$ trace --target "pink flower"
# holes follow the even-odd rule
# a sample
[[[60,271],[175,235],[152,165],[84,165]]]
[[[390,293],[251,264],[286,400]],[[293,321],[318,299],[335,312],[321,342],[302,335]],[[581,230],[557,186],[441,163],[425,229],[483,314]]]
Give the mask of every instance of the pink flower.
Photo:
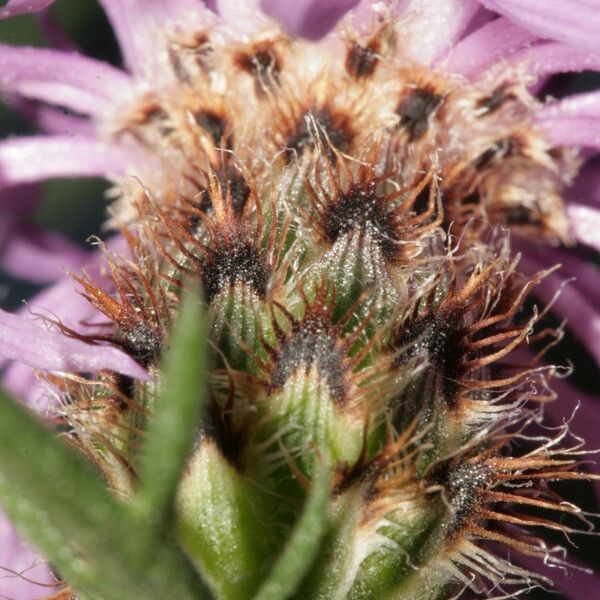
[[[114,29],[123,56],[123,70],[70,51],[0,46],[0,90],[17,103],[30,99],[43,104],[36,115],[47,134],[0,141],[0,260],[4,269],[27,280],[53,284],[30,303],[34,312],[53,311],[67,327],[83,332],[85,322],[99,314],[79,297],[70,278],[62,275],[62,267],[99,269],[101,253],[83,253],[58,236],[30,227],[25,216],[36,201],[35,183],[54,177],[103,176],[123,186],[161,176],[161,167],[173,159],[157,154],[151,146],[120,128],[125,112],[154,90],[186,76],[182,65],[179,73],[169,46],[192,39],[194,34],[209,28],[233,43],[272,28],[271,15],[293,34],[318,41],[318,52],[340,57],[340,29],[323,38],[346,12],[356,30],[368,33],[382,11],[392,10],[403,18],[402,42],[396,58],[477,83],[499,72],[524,80],[532,94],[542,89],[555,74],[600,69],[600,12],[594,0],[401,0],[390,4],[368,0],[262,0],[263,13],[253,0],[216,0],[214,11],[198,0],[100,0]],[[552,310],[568,320],[571,330],[600,363],[600,321],[598,268],[559,240],[600,251],[600,172],[594,156],[600,146],[600,91],[532,104],[529,116],[549,148],[570,147],[580,149],[585,162],[573,186],[566,191],[568,226],[557,214],[552,249],[522,237],[516,242],[524,255],[523,266],[532,273],[560,262],[565,268],[547,278],[538,290],[542,299],[549,302],[565,277],[577,277],[565,289]],[[15,360],[4,373],[5,386],[29,403],[44,408],[43,391],[30,370],[90,372],[104,367],[141,378],[145,371],[122,351],[109,345],[94,345],[68,337],[29,314],[11,315],[0,313],[0,364]],[[16,571],[36,561],[33,551],[28,555],[2,524],[0,564]],[[47,591],[21,577],[0,577],[0,594],[12,598],[43,597]],[[46,8],[52,0],[10,0],[0,11],[0,19]],[[580,414],[597,422],[597,407],[589,399],[582,403]],[[51,572],[37,566],[35,581],[52,582]]]

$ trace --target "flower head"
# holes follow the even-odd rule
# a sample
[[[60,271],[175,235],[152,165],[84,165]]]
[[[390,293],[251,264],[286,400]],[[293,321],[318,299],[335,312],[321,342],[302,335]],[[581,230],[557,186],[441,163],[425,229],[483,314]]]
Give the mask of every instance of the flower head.
[[[533,536],[503,532],[523,524],[555,527],[551,521],[502,509],[507,503],[571,514],[578,512],[570,505],[517,491],[523,480],[576,479],[578,446],[562,446],[567,430],[516,457],[499,457],[503,444],[528,438],[517,427],[535,426],[529,402],[551,398],[547,381],[556,369],[532,361],[519,371],[507,360],[537,332],[538,315],[514,322],[531,288],[561,317],[571,317],[571,331],[600,359],[600,315],[591,300],[597,267],[578,258],[577,249],[600,248],[593,155],[600,144],[598,91],[555,99],[544,93],[555,74],[599,69],[598,12],[584,1],[407,0],[397,2],[219,2],[211,9],[199,0],[101,0],[122,50],[122,69],[59,48],[42,49],[0,46],[0,90],[15,104],[33,100],[45,109],[38,120],[48,133],[0,142],[0,226],[6,233],[0,252],[3,268],[36,282],[54,283],[32,303],[51,312],[39,316],[0,314],[0,358],[15,361],[5,372],[5,385],[30,402],[41,395],[96,397],[92,386],[77,387],[64,373],[113,372],[103,381],[113,395],[100,409],[114,418],[114,398],[126,396],[121,380],[159,379],[158,358],[166,345],[185,278],[196,278],[202,285],[222,371],[215,385],[215,420],[209,442],[193,458],[195,464],[217,450],[250,477],[269,481],[284,469],[288,455],[268,445],[282,413],[295,411],[298,389],[320,389],[332,407],[326,414],[318,406],[306,434],[286,433],[278,440],[294,458],[298,482],[315,474],[315,456],[296,449],[318,443],[343,465],[334,475],[333,496],[350,503],[348,490],[358,485],[368,500],[357,536],[361,546],[353,564],[359,588],[369,560],[380,542],[382,519],[403,511],[418,524],[422,505],[434,505],[445,552],[422,569],[441,580],[488,592],[509,572],[508,584],[530,584],[531,566],[514,566],[477,543],[507,543],[524,554],[563,564]],[[53,177],[104,176],[112,182],[109,224],[118,231],[108,247],[103,245],[93,255],[76,251],[65,241],[31,228],[27,210],[36,202],[32,184]],[[50,412],[78,425],[79,442],[88,455],[96,441],[91,417],[54,403]],[[387,418],[401,432],[370,453],[366,440]],[[42,9],[51,3],[9,0],[0,18]],[[563,277],[550,268],[559,261],[579,279],[553,299]],[[6,595],[33,594],[26,578],[7,579]],[[55,264],[79,272],[66,278],[57,276]],[[182,489],[198,494],[197,483],[186,479]],[[34,381],[29,366],[51,375]],[[453,430],[430,418],[461,422]],[[268,402],[281,408],[276,418],[265,408]],[[427,381],[432,390],[417,390],[415,381]],[[519,264],[511,255],[515,248],[522,252]],[[193,549],[195,533],[184,540]]]

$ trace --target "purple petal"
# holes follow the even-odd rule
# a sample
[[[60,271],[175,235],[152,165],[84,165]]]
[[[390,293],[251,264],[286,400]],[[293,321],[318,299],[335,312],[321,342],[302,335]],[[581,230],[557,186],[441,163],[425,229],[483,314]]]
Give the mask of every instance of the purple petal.
[[[13,526],[4,513],[0,512],[0,597],[15,600],[34,600],[46,598],[55,591],[56,580],[46,562],[41,559],[39,554],[19,537]]]
[[[14,219],[22,219],[36,207],[40,199],[41,191],[39,184],[27,184],[5,189],[0,188],[0,228],[5,227],[12,226]]]
[[[574,567],[568,568],[568,574],[561,569],[545,565],[542,560],[523,554],[519,554],[512,557],[512,561],[534,573],[542,575],[552,580],[556,590],[563,593],[565,598],[569,600],[581,600],[585,598],[593,598],[594,594],[593,589],[600,590],[600,576],[592,572],[589,573],[582,570],[582,566],[578,569]],[[563,598],[563,596],[557,596],[556,593],[548,593],[548,598]],[[567,563],[575,565],[577,562],[567,557]]]
[[[56,50],[1,45],[0,50],[0,89],[5,92],[15,92],[27,97],[66,107],[83,114],[100,114],[114,107],[115,103],[131,97],[132,91],[131,81],[125,73],[109,65],[75,53],[68,53]]]
[[[542,36],[575,46],[597,51],[600,50],[600,41],[598,34],[600,27],[600,12],[597,2],[588,0],[478,0],[486,7],[508,17],[520,25]]]
[[[399,0],[392,5],[388,2],[378,2],[371,0],[358,0],[358,2],[352,2],[348,1],[347,3],[339,2],[340,8],[340,15],[335,21],[343,18],[347,11],[348,13],[352,28],[366,37],[370,36],[373,32],[373,27],[376,26],[380,18],[380,12],[382,8],[388,13],[395,15],[399,14],[405,7],[407,0]],[[344,4],[355,4],[350,10],[346,10]],[[267,0],[262,0],[262,6],[266,9]],[[310,37],[305,34],[301,34],[305,37]],[[281,18],[274,17],[283,22]],[[277,10],[275,6],[272,10]],[[276,3],[270,2],[274,5]]]
[[[478,12],[480,7],[475,0],[410,0],[402,14],[406,16],[402,31],[403,41],[401,45],[404,53],[419,63],[429,64],[451,50],[454,45],[460,38]]]
[[[585,49],[576,48],[567,44],[551,42],[536,45],[518,52],[510,56],[510,63],[523,64],[528,74],[540,79],[557,73],[572,72],[580,72],[584,70],[600,70],[600,54],[594,54]]]
[[[572,418],[570,425],[571,432],[584,439],[589,449],[599,448],[600,416],[600,398],[586,394],[570,384],[568,379],[553,379],[551,384],[553,389],[557,394],[557,400],[545,405],[545,412],[555,424],[559,424]],[[600,464],[591,464],[591,470],[595,473],[600,473]],[[596,488],[600,490],[600,482],[596,482]]]
[[[585,345],[600,365],[600,311],[597,305],[597,296],[591,297],[579,290],[576,282],[564,286],[552,308],[553,312],[568,320],[567,325],[576,337]],[[560,275],[555,272],[546,277],[535,289],[535,295],[545,302],[550,301],[561,287],[565,277],[571,275],[566,268],[564,273]],[[534,272],[542,270],[551,266],[546,262],[541,262],[531,253],[526,253],[521,264],[527,272]]]
[[[27,316],[30,310],[40,313],[56,316],[66,326],[82,334],[91,334],[98,333],[98,324],[107,323],[107,319],[80,294],[79,294],[71,276],[65,276],[36,296],[19,312]],[[37,379],[31,368],[20,362],[12,362],[5,371],[2,380],[2,385],[14,395],[39,412],[48,411],[50,398],[47,390],[48,384]],[[104,253],[97,249],[90,257],[90,263],[85,266],[86,271],[109,293],[112,289],[112,282],[108,276]],[[127,256],[127,244],[124,238],[118,234],[107,242],[108,249],[123,256]],[[0,356],[0,369],[7,361]]]
[[[64,325],[80,333],[96,333],[98,328],[88,327],[83,324],[107,321],[90,303],[77,292],[71,277],[65,276],[55,284],[34,297],[29,303],[31,310],[57,316]],[[6,368],[2,377],[2,383],[3,387],[30,407],[38,412],[43,413],[51,408],[52,398],[48,393],[48,384],[39,380],[28,365],[15,361]],[[0,367],[7,361],[0,356]],[[19,312],[27,314],[28,308],[26,307]]]
[[[8,0],[8,5],[0,9],[0,19],[2,19],[30,12],[38,11],[52,4],[54,0]]]
[[[468,25],[461,34],[459,38],[460,40],[464,39],[491,21],[497,19],[497,15],[491,11],[488,10],[480,6],[478,10],[475,14],[471,20]]]
[[[576,237],[580,242],[600,251],[600,210],[595,209],[585,206],[572,204],[567,207],[567,212]]]
[[[58,371],[93,372],[103,369],[109,369],[135,378],[148,379],[148,373],[130,357],[122,351],[114,347],[89,344],[77,339],[70,338],[59,332],[47,329],[43,324],[25,316],[17,315],[0,310],[0,355],[10,360],[18,360],[33,368],[49,371]]]
[[[31,368],[22,363],[16,362],[11,362],[5,369],[2,375],[2,387],[20,401],[39,414],[47,414],[52,413],[57,405],[57,397],[49,391],[50,383],[39,379]]]
[[[294,0],[290,1],[274,0],[261,0],[261,7],[265,13],[279,21],[287,31],[295,35],[314,40],[321,38],[332,29],[337,22],[351,9],[357,5],[359,0]],[[233,2],[218,2],[219,12],[223,15],[223,4],[234,6]],[[228,18],[225,13],[223,18]]]
[[[34,124],[39,128],[50,133],[92,137],[96,136],[96,125],[87,117],[79,116],[69,113],[67,110],[47,105],[35,100],[31,100],[14,93],[8,93],[3,95],[2,100],[10,107],[21,115],[28,121]]]
[[[486,24],[458,43],[452,50],[444,62],[444,68],[451,72],[461,74],[468,77],[473,77],[478,75],[493,63],[535,41],[539,36],[516,25],[507,19],[500,18]]]
[[[538,119],[538,123],[543,131],[546,138],[553,146],[572,146],[584,148],[600,148],[600,115],[597,117],[573,118]]]
[[[132,71],[137,73],[144,72],[152,76],[153,60],[157,58],[157,45],[162,39],[162,34],[172,28],[178,23],[193,30],[197,30],[207,26],[214,20],[214,14],[208,10],[201,0],[99,0],[111,23],[119,44],[125,65]]]
[[[594,147],[600,146],[600,92],[592,92],[568,97],[562,100],[544,105],[535,115],[536,120],[544,131],[549,142],[555,145],[568,145]]]
[[[599,433],[600,429],[600,397],[586,394],[570,383],[568,379],[552,379],[552,388],[557,394],[557,400],[545,405],[545,414],[548,421],[552,424],[558,425],[568,421],[570,431],[585,441],[588,449],[595,450],[600,447]],[[600,476],[600,467],[597,454],[591,454],[587,463],[589,471]],[[600,499],[600,481],[593,482],[597,498]],[[582,596],[573,595],[572,598],[579,600]],[[583,574],[584,580],[590,580]],[[574,573],[574,578],[578,576]]]
[[[225,27],[229,35],[237,39],[257,36],[267,28],[272,28],[272,23],[266,14],[259,5],[259,0],[215,0],[214,4],[215,11],[220,17],[220,21]]]
[[[572,186],[566,190],[566,196],[568,201],[596,208],[600,208],[600,157],[587,161],[576,178]]]
[[[89,259],[89,253],[59,234],[41,230],[32,225],[22,224],[11,231],[6,243],[0,247],[0,263],[5,271],[16,277],[36,283],[43,284],[50,283],[64,276],[65,268],[80,269]]]
[[[545,119],[556,118],[574,118],[597,117],[600,112],[600,92],[591,92],[570,96],[560,101],[546,104],[540,112],[540,116]]]
[[[133,154],[115,146],[85,137],[53,136],[32,136],[24,138],[10,138],[0,143],[0,186],[12,186],[56,177],[101,176],[124,173],[135,161]]]
[[[591,262],[580,259],[575,252],[564,248],[552,248],[524,242],[520,240],[513,240],[513,250],[523,253],[523,261],[522,265],[530,274],[537,269],[532,266],[532,261],[547,268],[560,263],[563,268],[557,273],[561,276],[576,279],[568,284],[574,286],[580,293],[589,298],[600,297],[600,268]]]
[[[600,398],[585,394],[571,384],[569,380],[554,378],[551,382],[551,386],[557,395],[557,399],[544,405],[546,426],[558,427],[567,422],[571,433],[581,438],[587,442],[586,447],[592,450],[598,448],[598,434],[600,426]],[[523,554],[513,556],[513,561],[536,573],[540,573],[553,581],[555,588],[564,594],[570,600],[579,600],[590,596],[589,591],[595,589],[600,589],[600,576],[595,573],[586,573],[571,556],[567,556],[567,563],[574,565],[566,575],[562,570],[544,565],[543,562]],[[592,473],[600,475],[600,467],[597,463],[597,455],[591,454],[587,466]],[[600,497],[600,481],[593,482],[597,497]]]
[[[51,48],[71,52],[81,52],[81,48],[75,42],[72,38],[69,37],[59,24],[50,10],[44,10],[36,14],[36,19],[42,30],[45,38]]]
[[[41,312],[45,311],[57,316],[64,325],[82,334],[91,333],[98,330],[91,324],[101,322],[105,324],[108,320],[77,291],[77,286],[70,275],[64,275],[60,280],[28,301],[28,306],[36,312]],[[113,284],[107,264],[106,255],[103,250],[95,249],[88,257],[88,262],[82,267],[104,290],[110,293],[113,289]],[[129,250],[126,239],[120,235],[115,235],[105,243],[109,251],[125,258],[129,258]],[[20,312],[26,316],[29,312],[29,308],[25,307]]]
[[[46,132],[54,134],[73,136],[93,137],[95,134],[95,127],[92,122],[88,119],[67,114],[62,110],[47,106],[34,103],[23,99],[20,112],[26,116],[27,120],[33,123]]]

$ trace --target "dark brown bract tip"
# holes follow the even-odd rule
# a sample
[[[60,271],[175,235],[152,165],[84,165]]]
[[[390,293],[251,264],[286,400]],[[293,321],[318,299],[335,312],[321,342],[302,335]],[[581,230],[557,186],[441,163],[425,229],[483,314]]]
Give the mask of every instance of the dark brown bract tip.
[[[393,339],[392,346],[396,354],[396,365],[401,365],[424,353],[430,363],[431,374],[438,378],[448,407],[457,410],[463,408],[466,401],[472,410],[485,412],[485,396],[503,390],[507,398],[513,384],[518,394],[518,384],[527,380],[530,371],[525,368],[508,376],[494,377],[502,372],[503,359],[524,343],[537,319],[535,312],[525,324],[515,325],[510,321],[523,305],[529,291],[544,275],[540,273],[530,280],[522,281],[506,258],[500,257],[474,270],[469,277],[460,287],[454,278],[450,283],[445,297],[440,301],[435,299],[435,294],[426,299],[426,303],[404,320]],[[476,408],[480,399],[481,407]]]
[[[207,135],[211,138],[215,146],[227,148],[231,148],[232,140],[232,136],[228,122],[225,115],[214,110],[208,109],[201,109],[193,114],[194,119],[197,125],[202,128]]]
[[[251,191],[250,185],[243,172],[235,165],[229,162],[220,168],[215,173],[220,185],[222,192],[228,200],[233,210],[237,215],[241,215],[244,211],[250,197]]]
[[[476,104],[476,108],[480,110],[480,115],[488,115],[497,111],[510,102],[516,100],[516,96],[509,83],[502,83],[497,87],[488,95],[481,97]]]
[[[375,72],[379,63],[379,43],[375,40],[367,45],[363,45],[358,42],[352,42],[347,50],[345,66],[349,75],[356,79],[367,78],[371,77]]]
[[[239,282],[250,287],[260,297],[264,298],[272,269],[265,262],[264,257],[254,241],[248,238],[240,238],[214,243],[209,250],[201,271],[201,276],[206,299],[209,304],[223,290]]]
[[[449,408],[455,407],[458,401],[458,393],[461,379],[465,371],[465,354],[461,344],[465,332],[462,325],[462,315],[455,313],[446,313],[439,311],[420,316],[413,320],[404,323],[393,342],[392,348],[405,350],[396,358],[395,366],[400,366],[413,359],[424,354],[431,363],[431,367],[438,374],[445,401]]]
[[[409,142],[414,142],[423,137],[428,130],[431,118],[443,101],[443,96],[427,88],[415,88],[409,90],[398,103],[396,110],[400,120],[400,127],[407,133]]]
[[[350,378],[351,368],[347,354],[349,350],[348,342],[343,340],[340,327],[332,323],[334,304],[329,298],[329,286],[323,284],[319,289],[316,299],[311,303],[305,300],[305,313],[303,319],[296,319],[286,311],[282,312],[286,319],[291,322],[291,330],[285,333],[274,314],[272,318],[278,342],[276,349],[267,348],[271,357],[269,372],[270,387],[274,389],[281,388],[301,368],[307,371],[314,367],[324,379],[332,398],[338,405],[346,404],[351,386]]]
[[[240,216],[244,213],[252,194],[252,190],[256,187],[251,176],[248,171],[234,160],[229,152],[220,152],[216,157],[215,164],[206,166],[184,174],[185,183],[189,185],[186,195],[182,195],[184,205],[200,209],[203,213],[211,214],[213,210],[213,203],[211,199],[210,179],[215,176],[221,194],[228,205],[230,205],[236,215]],[[200,215],[192,213],[182,206],[180,212],[187,214],[190,228],[196,228],[202,221]]]
[[[373,144],[361,157],[358,167],[353,163],[342,158],[334,165],[325,156],[316,162],[312,178],[305,181],[314,213],[310,220],[327,244],[333,244],[344,235],[357,231],[378,245],[385,260],[390,263],[400,262],[413,249],[415,244],[441,223],[440,197],[433,168],[417,183],[399,189],[390,182],[391,173],[380,173],[377,165],[380,148],[379,144]],[[416,211],[416,203],[424,198],[426,205],[422,211]]]
[[[346,52],[345,67],[348,74],[356,80],[365,80],[373,77],[379,65],[382,58],[388,57],[396,45],[396,33],[395,29],[390,22],[383,22],[368,39],[358,39],[353,33],[347,41],[348,47]]]
[[[335,149],[345,153],[351,145],[354,135],[349,115],[339,111],[333,111],[325,106],[324,108],[309,109],[302,113],[293,126],[287,133],[284,144],[287,160],[291,161],[295,158],[302,155],[306,150],[316,148],[318,144],[322,146],[330,160],[335,160],[336,156]]]
[[[428,472],[425,479],[425,486],[441,487],[443,499],[449,511],[449,520],[446,530],[446,539],[451,539],[458,534],[472,519],[477,517],[485,506],[484,501],[485,493],[494,482],[494,472],[491,466],[479,458],[471,460],[461,458],[446,460],[436,464]]]
[[[238,283],[249,288],[260,298],[265,298],[275,266],[280,259],[288,224],[266,230],[263,211],[253,179],[245,179],[243,172],[239,170],[238,176],[234,174],[235,164],[225,165],[221,173],[209,169],[206,173],[208,187],[203,191],[201,207],[195,202],[180,198],[177,204],[168,211],[146,199],[146,211],[154,217],[145,221],[149,237],[157,244],[165,258],[175,269],[175,273],[168,278],[179,285],[184,276],[199,277],[204,289],[205,298],[210,305],[220,293],[231,289]]]
[[[301,371],[307,373],[314,367],[328,389],[332,399],[338,406],[344,406],[346,410],[357,410],[361,415],[377,402],[371,397],[378,391],[372,387],[381,384],[380,371],[388,369],[385,359],[373,369],[365,368],[362,362],[372,349],[374,338],[366,343],[363,337],[371,321],[371,316],[365,316],[355,327],[349,328],[350,321],[355,318],[355,306],[338,320],[334,321],[335,303],[335,284],[323,281],[317,286],[315,299],[310,302],[304,289],[300,286],[299,291],[303,299],[304,317],[295,317],[280,304],[275,301],[272,311],[272,323],[276,340],[274,345],[263,340],[262,345],[269,358],[260,365],[264,384],[271,390],[281,389],[293,377]]]
[[[497,140],[488,148],[481,153],[474,161],[475,170],[482,171],[492,166],[509,157],[513,157],[521,155],[523,150],[523,143],[517,136],[509,136]]]
[[[255,91],[259,97],[265,94],[267,90],[276,88],[280,83],[280,75],[283,63],[283,59],[278,51],[276,42],[272,40],[266,40],[252,45],[237,52],[234,57],[234,62],[238,68],[250,74],[255,79]]]
[[[112,341],[120,346],[129,354],[143,365],[147,366],[157,360],[167,337],[170,323],[170,308],[163,291],[156,292],[155,287],[157,274],[152,263],[145,269],[134,263],[117,264],[110,256],[108,262],[115,291],[114,295],[110,294],[86,274],[82,276],[72,275],[83,288],[82,295],[111,321],[115,328],[115,334],[90,336],[91,339]]]
[[[541,540],[536,530],[544,528],[569,534],[579,531],[567,522],[576,523],[579,516],[581,530],[588,529],[590,524],[580,516],[580,509],[570,503],[563,501],[557,493],[541,482],[579,480],[589,480],[595,477],[579,470],[576,449],[561,445],[568,431],[565,425],[553,438],[548,438],[542,447],[520,455],[517,447],[508,448],[512,436],[505,434],[500,441],[489,440],[483,447],[467,449],[461,455],[433,466],[425,476],[432,491],[439,491],[449,510],[446,539],[448,545],[459,544],[466,539],[487,540],[502,544],[519,552],[561,565],[561,559],[551,555],[546,544]],[[518,434],[513,442],[518,445]]]

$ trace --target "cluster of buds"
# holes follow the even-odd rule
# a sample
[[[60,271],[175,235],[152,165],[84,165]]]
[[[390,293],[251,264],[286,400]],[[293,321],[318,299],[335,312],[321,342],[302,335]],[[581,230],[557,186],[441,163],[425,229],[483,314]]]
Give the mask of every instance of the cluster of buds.
[[[73,375],[51,378],[62,402],[59,419],[67,437],[94,463],[115,495],[127,501],[136,497],[144,436],[164,383],[161,366],[186,286],[201,287],[208,338],[207,404],[173,506],[177,540],[218,599],[253,598],[285,549],[323,470],[327,472],[327,524],[295,599],[428,599],[459,597],[467,588],[482,597],[552,583],[518,563],[519,552],[559,566],[563,558],[538,537],[539,526],[571,532],[581,511],[557,496],[550,482],[588,477],[579,469],[580,441],[569,445],[567,427],[539,432],[543,403],[554,398],[548,380],[557,373],[519,350],[535,340],[553,343],[557,333],[539,327],[540,311],[526,303],[529,292],[547,275],[522,276],[505,227],[555,242],[569,237],[560,189],[575,174],[576,156],[550,148],[529,117],[538,103],[517,73],[493,72],[478,84],[421,66],[401,66],[389,57],[404,43],[391,16],[365,38],[349,28],[338,39],[339,48],[324,59],[309,42],[292,41],[279,31],[269,31],[258,39],[236,43],[206,31],[172,43],[167,57],[171,75],[112,119],[105,135],[146,149],[161,167],[118,182],[111,221],[129,241],[127,257],[105,249],[112,282],[110,290],[85,273],[73,276],[83,294],[108,320],[86,336],[60,325],[64,333],[92,343],[113,343],[145,367],[151,378],[142,381],[104,369],[91,379]]]

